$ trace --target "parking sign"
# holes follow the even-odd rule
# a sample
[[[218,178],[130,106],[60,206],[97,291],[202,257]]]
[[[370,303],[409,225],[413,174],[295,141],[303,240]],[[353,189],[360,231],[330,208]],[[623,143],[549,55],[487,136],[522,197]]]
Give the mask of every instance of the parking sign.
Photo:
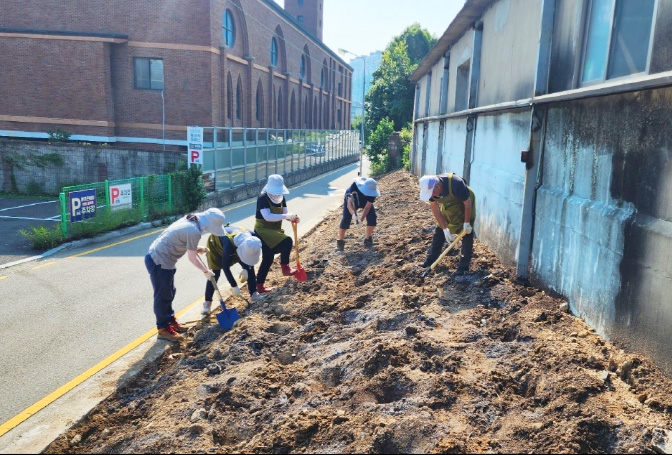
[[[109,189],[110,195],[110,205],[112,210],[124,208],[132,208],[132,187],[130,183],[124,184],[110,185]]]
[[[201,127],[191,126],[187,128],[188,156],[188,167],[192,164],[203,164],[203,128]]]
[[[69,192],[71,222],[77,222],[96,216],[96,189],[87,189],[89,190],[84,190]]]

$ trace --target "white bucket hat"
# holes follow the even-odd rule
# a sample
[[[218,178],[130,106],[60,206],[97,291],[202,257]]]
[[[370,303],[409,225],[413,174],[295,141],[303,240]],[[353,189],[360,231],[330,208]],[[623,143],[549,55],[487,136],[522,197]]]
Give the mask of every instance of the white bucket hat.
[[[222,236],[226,235],[223,225],[225,220],[225,215],[219,208],[210,208],[204,212],[196,213],[202,231],[210,233],[217,236]]]
[[[282,176],[277,174],[273,174],[268,177],[267,183],[261,191],[267,193],[276,195],[289,194],[289,191],[284,184],[284,180]]]
[[[234,238],[234,244],[239,236],[244,236],[239,245],[237,245],[237,254],[240,260],[246,265],[253,266],[260,260],[261,254],[262,243],[260,239],[249,234],[240,234]]]
[[[435,176],[425,175],[419,180],[420,192],[420,196],[419,196],[422,201],[428,201],[432,196],[433,191],[434,187],[438,181],[438,178]]]
[[[355,182],[358,188],[365,196],[372,197],[376,197],[380,196],[380,192],[378,188],[377,182],[372,178],[359,177],[361,178],[356,179]]]

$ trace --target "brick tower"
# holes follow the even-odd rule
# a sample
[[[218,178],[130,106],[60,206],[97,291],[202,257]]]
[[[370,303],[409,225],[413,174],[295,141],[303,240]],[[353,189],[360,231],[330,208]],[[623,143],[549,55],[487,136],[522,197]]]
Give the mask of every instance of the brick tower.
[[[297,22],[309,33],[322,42],[323,36],[323,6],[324,0],[284,0],[284,8],[287,13],[294,17]]]

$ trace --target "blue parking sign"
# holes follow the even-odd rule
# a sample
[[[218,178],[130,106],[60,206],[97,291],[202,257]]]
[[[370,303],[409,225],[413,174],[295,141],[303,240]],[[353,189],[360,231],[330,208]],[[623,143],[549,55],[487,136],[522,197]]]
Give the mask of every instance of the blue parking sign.
[[[71,222],[76,222],[96,216],[96,189],[89,189],[87,190],[83,190],[71,192],[69,194],[69,201],[71,218]]]

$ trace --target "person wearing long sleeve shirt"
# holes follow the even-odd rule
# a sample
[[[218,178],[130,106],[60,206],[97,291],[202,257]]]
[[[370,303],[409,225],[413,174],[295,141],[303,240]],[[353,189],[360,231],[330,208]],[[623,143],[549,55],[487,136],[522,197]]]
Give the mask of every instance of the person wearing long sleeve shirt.
[[[265,281],[276,254],[280,254],[281,269],[284,276],[294,276],[298,271],[289,265],[290,254],[293,246],[293,239],[285,234],[282,228],[282,221],[286,220],[295,223],[299,222],[299,216],[289,212],[284,194],[289,194],[289,190],[285,187],[283,176],[276,174],[268,176],[268,181],[257,200],[255,228],[255,234],[262,240],[262,261],[257,276],[257,291],[261,294],[269,292],[274,289],[265,286]]]
[[[261,300],[261,295],[256,292],[256,280],[254,266],[259,260],[261,256],[262,241],[245,228],[236,226],[225,226],[225,236],[210,235],[207,242],[208,250],[207,256],[208,266],[214,271],[214,281],[217,282],[222,271],[228,282],[234,295],[240,295],[238,284],[231,271],[232,266],[239,263],[242,269],[240,277],[242,283],[246,281],[251,301]],[[211,308],[215,287],[210,279],[206,282],[205,297],[202,313],[204,317],[211,313]]]

